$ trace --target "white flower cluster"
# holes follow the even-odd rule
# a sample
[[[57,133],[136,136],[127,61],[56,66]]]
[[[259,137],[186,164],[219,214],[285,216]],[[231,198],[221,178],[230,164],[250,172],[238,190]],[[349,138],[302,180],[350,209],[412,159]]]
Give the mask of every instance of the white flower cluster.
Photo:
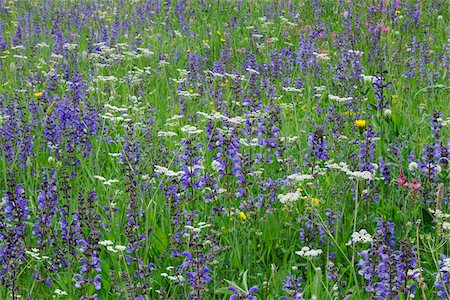
[[[316,58],[324,60],[330,60],[330,58],[327,53],[321,53],[313,52],[313,54]]]
[[[160,137],[171,137],[179,135],[177,133],[168,131],[168,132],[163,131],[159,131],[158,133],[157,131],[157,136]]]
[[[55,289],[54,292],[56,295],[60,296],[64,296],[68,295],[68,293],[64,291],[59,289]]]
[[[300,251],[296,251],[295,254],[299,255],[299,256],[308,258],[315,257],[316,257],[322,254],[324,252],[320,249],[310,249],[309,247],[305,246]]]
[[[116,179],[112,179],[106,180],[107,179],[103,177],[98,175],[94,175],[93,177],[103,182],[104,185],[108,185],[110,186],[114,183],[116,183],[120,181]]]
[[[348,177],[353,178],[358,178],[367,180],[371,180],[375,179],[375,173],[374,173],[367,171],[351,171],[346,163],[342,162],[341,161],[338,165],[337,163],[332,163],[332,161],[325,162],[325,166],[330,169],[336,169],[346,173]],[[376,169],[377,165],[373,164]]]
[[[25,250],[25,253],[33,257],[34,259],[39,260],[44,260],[50,258],[47,256],[42,256],[42,258],[39,254],[39,250],[35,248],[32,248],[31,251]]]
[[[179,91],[178,94],[179,96],[183,96],[189,98],[193,98],[201,96],[201,94],[193,92],[194,93],[192,93],[188,91]]]
[[[292,174],[287,177],[290,180],[294,181],[298,181],[311,180],[315,178],[311,175],[307,174],[300,174],[294,173],[296,174]]]
[[[303,90],[303,88],[298,89],[300,88],[290,87],[282,87],[282,91],[283,90],[287,92],[296,92],[301,93]]]
[[[202,229],[207,228],[212,226],[213,225],[203,222],[199,222],[196,227],[190,225],[186,225],[185,228],[189,230],[193,233],[196,234],[196,233],[200,233]]]
[[[364,229],[362,229],[358,232],[354,232],[352,233],[350,241],[346,244],[348,246],[352,244],[365,243],[369,243],[373,241],[373,239],[371,235]]]
[[[375,77],[373,76],[369,76],[361,74],[361,75],[363,82],[369,83],[373,83],[375,81]]]
[[[341,97],[330,94],[329,93],[328,97],[331,101],[332,100],[339,102],[345,103],[350,101],[353,100],[353,97]]]
[[[186,125],[182,127],[181,130],[189,135],[199,134],[203,132],[203,130],[197,129],[197,127],[190,125]]]
[[[300,199],[301,194],[298,192],[291,192],[284,195],[282,194],[278,195],[278,197],[279,201],[283,204],[292,203]]]
[[[9,115],[0,115],[0,124],[1,124],[9,118]]]
[[[101,115],[102,118],[117,122],[128,122],[132,120],[127,113],[128,109],[129,108],[123,107],[118,107],[113,105],[107,104],[104,105],[105,109],[109,110],[103,115]]]
[[[184,277],[181,275],[180,274],[170,275],[169,274],[164,272],[164,273],[159,274],[163,277],[165,277],[172,281],[181,283],[185,281]],[[166,268],[167,271],[171,271],[176,270],[176,268],[172,266],[170,266]]]
[[[109,240],[104,240],[99,242],[99,245],[106,246],[106,249],[111,252],[116,253],[120,251],[121,252],[125,251],[126,250],[126,246],[120,245],[115,245],[114,247],[114,242],[113,242]]]
[[[450,218],[450,214],[446,214],[442,212],[442,211],[438,209],[434,210],[433,209],[429,209],[429,212],[435,215],[436,219],[437,218],[445,219]]]
[[[184,173],[185,172],[181,171],[176,172],[164,167],[156,165],[155,168],[155,173],[161,174],[170,177],[181,177]]]

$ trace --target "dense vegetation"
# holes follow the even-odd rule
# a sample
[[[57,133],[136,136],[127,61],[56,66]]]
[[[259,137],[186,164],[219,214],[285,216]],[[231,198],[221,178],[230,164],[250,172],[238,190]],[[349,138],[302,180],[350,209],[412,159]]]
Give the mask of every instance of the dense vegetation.
[[[411,299],[450,299],[450,153],[450,3],[446,0],[279,1],[167,0],[86,0],[74,1],[0,0],[0,299]]]

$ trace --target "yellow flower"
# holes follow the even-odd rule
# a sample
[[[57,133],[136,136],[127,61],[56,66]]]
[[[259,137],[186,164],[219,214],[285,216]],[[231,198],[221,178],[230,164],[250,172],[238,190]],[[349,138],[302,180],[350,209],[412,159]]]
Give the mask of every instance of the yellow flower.
[[[186,51],[188,53],[192,52],[191,51],[190,48],[187,48]]]
[[[321,201],[317,198],[312,198],[311,200],[313,204],[318,205],[320,202]]]
[[[402,14],[401,13],[400,9],[399,11],[398,9],[395,13],[398,15]]]
[[[43,93],[44,92],[37,92],[33,94],[36,98],[38,98],[42,97]]]
[[[195,92],[193,91],[195,90],[191,89],[188,91],[192,94]]]
[[[306,104],[304,104],[301,108],[302,112],[306,112]]]
[[[395,100],[399,99],[398,98],[398,95],[392,95],[392,99]]]
[[[218,36],[219,34],[219,36],[223,34],[221,32],[217,30],[216,32]]]
[[[227,41],[223,38],[222,38],[219,40],[223,43]]]
[[[247,219],[247,217],[244,212],[240,212],[238,216],[240,219],[245,220]]]
[[[364,128],[366,125],[366,120],[356,120],[355,123],[356,126],[360,128]]]

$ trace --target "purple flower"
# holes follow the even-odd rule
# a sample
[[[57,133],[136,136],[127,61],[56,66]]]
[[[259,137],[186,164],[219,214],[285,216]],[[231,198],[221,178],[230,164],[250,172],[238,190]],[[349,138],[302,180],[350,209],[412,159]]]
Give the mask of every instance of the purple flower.
[[[101,289],[101,285],[102,275],[100,274],[98,274],[94,277],[93,284],[96,290],[100,290]]]

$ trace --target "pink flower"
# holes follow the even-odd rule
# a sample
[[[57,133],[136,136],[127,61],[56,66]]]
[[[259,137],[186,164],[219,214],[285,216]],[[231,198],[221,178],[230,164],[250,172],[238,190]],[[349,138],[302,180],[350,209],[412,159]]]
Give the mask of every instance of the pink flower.
[[[408,187],[411,189],[415,190],[419,190],[420,186],[421,188],[421,183],[420,183],[414,178],[412,182],[413,183],[410,183]]]
[[[379,30],[384,33],[387,33],[389,30],[389,28],[385,25],[382,23],[380,23],[377,25],[378,29]]]
[[[403,169],[402,168],[400,172],[400,176],[397,180],[397,184],[399,185],[403,185],[407,184],[407,180],[406,182],[407,179],[404,173]]]

